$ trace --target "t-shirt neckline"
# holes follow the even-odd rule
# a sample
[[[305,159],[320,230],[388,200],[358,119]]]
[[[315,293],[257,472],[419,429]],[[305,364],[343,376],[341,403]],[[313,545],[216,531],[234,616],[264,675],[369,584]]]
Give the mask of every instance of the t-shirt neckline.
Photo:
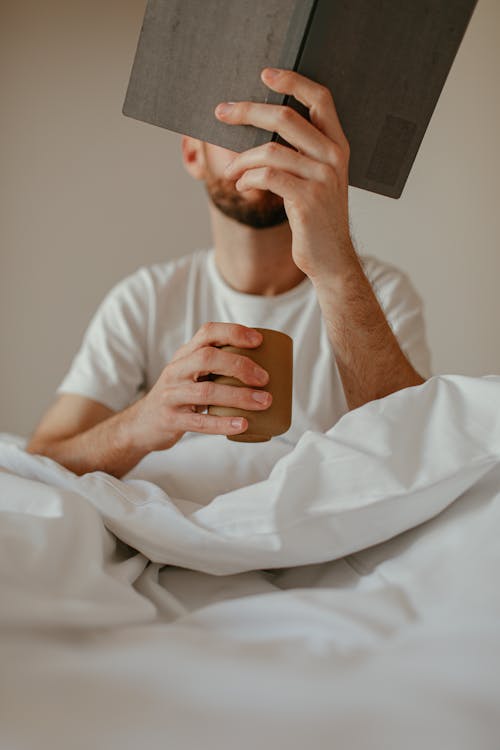
[[[281,304],[285,304],[299,298],[305,297],[310,293],[311,285],[310,279],[307,276],[295,286],[288,290],[276,295],[268,296],[241,292],[231,287],[221,274],[215,262],[215,248],[211,247],[208,251],[207,256],[207,265],[210,276],[213,283],[224,296],[237,302],[261,307],[264,305],[275,306]]]

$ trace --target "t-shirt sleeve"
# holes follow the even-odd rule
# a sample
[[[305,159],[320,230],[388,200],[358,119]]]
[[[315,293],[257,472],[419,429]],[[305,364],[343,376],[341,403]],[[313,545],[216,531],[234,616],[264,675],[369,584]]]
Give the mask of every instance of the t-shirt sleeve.
[[[98,401],[114,411],[120,411],[132,403],[144,386],[147,350],[148,324],[148,302],[150,294],[147,275],[144,268],[140,269],[118,283],[109,291],[94,314],[86,330],[80,347],[71,364],[67,373],[57,389],[57,393],[76,393]]]
[[[432,376],[431,363],[431,353],[427,342],[426,327],[422,300],[406,273],[388,263],[372,272],[368,263],[364,270],[370,281],[387,319],[404,353],[417,372],[424,378],[428,378]]]

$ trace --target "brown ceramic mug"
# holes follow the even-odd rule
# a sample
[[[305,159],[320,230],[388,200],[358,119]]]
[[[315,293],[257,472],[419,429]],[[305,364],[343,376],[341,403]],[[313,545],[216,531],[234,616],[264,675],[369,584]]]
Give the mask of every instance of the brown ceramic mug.
[[[291,337],[280,331],[262,328],[254,328],[262,333],[263,337],[262,343],[257,347],[249,349],[225,345],[218,348],[248,357],[266,370],[269,375],[269,381],[260,388],[252,388],[269,391],[272,395],[272,403],[266,410],[254,411],[231,407],[212,405],[208,407],[208,414],[220,416],[242,416],[248,420],[248,427],[243,433],[226,436],[230,440],[244,442],[263,442],[283,433],[290,428],[292,416],[293,356],[293,341]],[[211,378],[214,382],[240,387],[247,387],[245,383],[234,377],[214,374]]]

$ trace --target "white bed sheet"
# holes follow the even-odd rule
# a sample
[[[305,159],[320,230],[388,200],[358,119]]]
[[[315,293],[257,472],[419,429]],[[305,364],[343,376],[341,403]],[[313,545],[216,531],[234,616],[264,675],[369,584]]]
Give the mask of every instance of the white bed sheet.
[[[219,473],[215,469],[195,499],[188,497],[194,482],[188,440],[179,449],[174,498],[169,456],[153,455],[123,482],[98,474],[77,478],[50,460],[25,454],[19,444],[0,441],[0,578],[1,748],[226,748],[284,747],[345,748],[498,748],[500,685],[500,544],[500,442],[495,406],[500,403],[500,378],[468,379],[448,376],[362,407],[324,436],[311,434],[291,452],[286,450],[270,470],[254,453],[233,475],[234,489],[218,496]],[[170,534],[149,538],[159,515],[147,515],[162,507],[183,539],[180,548]],[[312,468],[319,484],[308,494],[288,470],[295,465]],[[273,546],[252,533],[251,497],[260,509],[259,524],[275,530]],[[413,459],[401,463],[408,450],[399,430],[413,414]],[[317,503],[327,470],[336,472],[329,505]],[[368,471],[354,482],[356,492],[348,496],[350,474],[340,470],[361,461]],[[328,552],[321,529],[341,521],[344,525]],[[345,507],[358,500],[356,523],[345,524]],[[134,529],[143,549],[141,553],[116,539],[110,528],[130,545]],[[287,498],[289,515],[276,512],[276,499]],[[134,496],[136,503],[118,502],[117,488]],[[439,459],[434,454],[439,436],[446,442]],[[427,451],[425,481],[420,470],[422,450]],[[295,519],[299,534],[288,535],[288,521]],[[384,500],[401,497],[396,513]],[[424,499],[423,512],[407,503]],[[397,519],[384,531],[388,511]],[[367,455],[370,438],[379,447]],[[219,466],[227,445],[220,441]]]

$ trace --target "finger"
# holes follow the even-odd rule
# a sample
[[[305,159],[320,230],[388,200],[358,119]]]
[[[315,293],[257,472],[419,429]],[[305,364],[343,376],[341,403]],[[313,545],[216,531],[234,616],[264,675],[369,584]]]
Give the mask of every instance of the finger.
[[[216,109],[215,113],[218,118],[229,124],[249,124],[272,132],[276,132],[289,143],[303,153],[318,161],[326,161],[330,152],[332,141],[292,108],[284,105],[277,105],[245,101],[232,103],[228,111],[223,113]]]
[[[305,179],[314,179],[320,181],[323,177],[323,165],[307,156],[294,151],[287,147],[274,141],[270,142],[242,152],[228,164],[224,172],[226,178],[236,180],[246,169],[267,166],[283,170]]]
[[[269,68],[264,68],[260,75],[264,82],[270,88],[281,93],[291,94],[296,99],[309,109],[309,114],[312,124],[330,139],[342,146],[348,148],[348,141],[342,127],[334,101],[332,93],[329,88],[295,71],[280,69],[277,75],[271,78],[266,72]]]
[[[239,190],[245,190],[253,188],[264,190],[269,190],[278,195],[291,202],[295,201],[299,198],[304,195],[304,187],[307,183],[302,178],[298,178],[287,172],[269,167],[263,167],[254,169],[247,170],[241,178],[236,182],[235,187]]]
[[[210,380],[208,374],[216,374],[234,377],[247,384],[261,386],[267,383],[269,379],[268,372],[249,357],[231,352],[224,351],[216,347],[204,346],[171,364],[171,369],[177,380],[185,380],[201,382],[205,380]]]
[[[262,343],[263,336],[260,332],[252,328],[235,323],[215,322],[209,321],[202,325],[193,338],[196,343],[196,348],[207,346],[216,346],[231,345],[237,347],[245,347],[252,348]]]
[[[262,343],[262,334],[254,329],[243,325],[223,322],[206,322],[200,327],[191,340],[178,349],[171,361],[173,361],[180,356],[185,356],[199,348],[205,346],[222,346],[228,344],[236,347],[247,348],[254,348]]]
[[[197,383],[187,383],[176,388],[172,395],[175,400],[174,407],[190,405],[206,405],[223,406],[253,411],[269,408],[272,402],[272,395],[267,391],[216,383],[211,380]]]
[[[208,434],[220,434],[224,435],[233,434],[238,434],[245,431],[248,427],[248,421],[243,417],[223,417],[212,415],[208,415],[191,412],[185,412],[179,422],[180,428],[184,432],[190,431]]]

